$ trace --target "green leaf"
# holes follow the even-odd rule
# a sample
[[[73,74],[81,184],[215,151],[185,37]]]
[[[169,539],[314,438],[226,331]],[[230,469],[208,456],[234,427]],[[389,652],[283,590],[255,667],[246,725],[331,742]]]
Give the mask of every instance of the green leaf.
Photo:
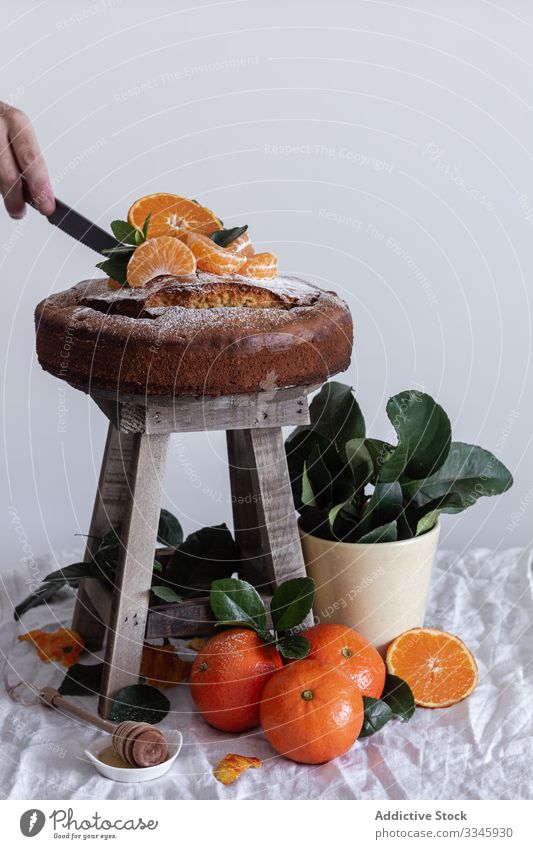
[[[378,439],[370,438],[365,438],[365,445],[371,457],[373,466],[373,472],[374,484],[384,463],[388,460],[395,450],[393,446],[386,442]]]
[[[152,212],[150,212],[147,216],[144,222],[142,230],[142,234],[145,241],[148,237],[149,227],[151,222]]]
[[[283,657],[293,659],[298,659],[306,657],[309,654],[311,647],[309,640],[303,636],[297,635],[287,635],[276,643],[276,648]]]
[[[324,385],[320,391],[312,400],[309,408],[311,421],[310,429],[322,436],[333,445],[340,457],[344,456],[346,443],[355,438],[363,438],[365,434],[365,423],[364,418],[350,386],[334,381],[330,381]]]
[[[346,444],[345,449],[348,463],[352,473],[355,489],[364,489],[365,485],[371,480],[373,474],[374,468],[372,457],[367,445],[367,439],[360,437],[349,440]]]
[[[210,604],[216,619],[222,623],[233,623],[237,622],[248,623],[250,627],[261,630],[266,630],[266,611],[262,600],[257,591],[250,583],[234,578],[220,579],[212,583],[210,594]]]
[[[126,221],[116,220],[111,223],[111,229],[116,239],[120,242],[135,246],[137,244],[136,239],[137,228],[131,225]]]
[[[19,620],[21,616],[29,610],[50,601],[58,595],[65,583],[52,582],[54,583],[44,583],[34,592],[27,597],[14,608],[14,616],[15,622]]]
[[[305,460],[304,464],[302,477],[301,500],[302,505],[315,507],[317,506],[307,469],[307,463]]]
[[[396,521],[390,522],[372,529],[357,539],[357,543],[363,544],[392,542],[397,540],[397,525]]]
[[[171,587],[160,585],[150,587],[154,596],[163,601],[169,603],[179,602],[183,601],[183,597],[177,594]]]
[[[362,728],[359,737],[363,738],[371,735],[378,731],[388,722],[394,717],[390,706],[382,700],[365,696],[363,697],[364,711],[364,719]]]
[[[420,482],[414,481],[401,482],[404,494],[418,505],[426,507],[426,512],[437,509],[454,513],[466,509],[480,497],[500,494],[512,487],[513,479],[508,469],[490,452],[475,445],[457,442],[453,442],[446,461],[435,474]]]
[[[96,267],[100,269],[112,279],[122,285],[127,285],[127,266],[130,255],[128,254],[114,254],[112,257],[102,262],[96,264]]]
[[[363,517],[357,529],[360,534],[365,535],[375,528],[379,528],[390,523],[394,522],[401,516],[403,509],[403,495],[401,487],[397,481],[390,483],[377,483],[371,497],[366,504],[364,508]]]
[[[407,682],[395,675],[387,674],[381,700],[388,705],[393,715],[400,718],[404,721],[408,721],[413,715],[415,711],[415,701],[411,690]]]
[[[430,511],[420,518],[417,522],[415,535],[419,536],[427,532],[432,529],[435,525],[438,519],[441,510],[436,509]]]
[[[161,509],[157,536],[157,540],[165,546],[176,547],[182,543],[183,539],[183,531],[179,521],[172,513],[165,509]]]
[[[181,595],[188,598],[208,593],[214,580],[221,578],[228,578],[238,569],[240,562],[238,549],[229,530],[225,524],[203,528],[189,535],[172,556],[165,569],[165,583],[171,586]]]
[[[387,461],[382,465],[379,475],[380,482],[389,482],[397,480],[404,475],[412,479],[419,480],[432,474],[440,468],[448,455],[451,442],[451,426],[447,414],[429,395],[413,390],[407,390],[389,399],[387,406],[387,414],[396,431],[398,438],[398,445]]]
[[[82,578],[90,576],[90,564],[85,562],[76,563],[55,571],[49,574],[43,579],[43,583],[52,583],[67,584],[74,587],[78,587]]]
[[[332,499],[332,480],[328,468],[320,451],[319,446],[315,444],[304,464],[304,472],[302,478],[302,503],[307,506],[316,506],[323,509],[328,509]]]
[[[314,601],[314,581],[310,578],[303,577],[285,581],[275,591],[272,598],[270,608],[273,625],[276,631],[288,630],[301,624],[311,609]]]
[[[124,688],[119,691],[112,706],[110,720],[117,722],[129,720],[136,722],[144,722],[155,724],[161,721],[168,713],[170,709],[170,703],[166,696],[154,687],[144,684],[136,684]]]
[[[58,690],[61,695],[70,696],[76,696],[97,695],[100,691],[103,667],[103,663],[89,665],[81,664],[76,664],[69,668]]]
[[[162,565],[158,560],[154,560],[153,567],[153,572],[158,575],[162,574],[164,570]]]
[[[248,230],[248,224],[243,226],[226,229],[222,229],[215,231],[210,235],[210,239],[219,246],[225,248],[229,246],[229,245]]]

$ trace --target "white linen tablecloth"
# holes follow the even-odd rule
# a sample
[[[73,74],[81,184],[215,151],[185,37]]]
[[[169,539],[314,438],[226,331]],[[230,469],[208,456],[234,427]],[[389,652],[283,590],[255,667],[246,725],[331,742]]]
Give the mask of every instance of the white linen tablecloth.
[[[162,724],[180,729],[185,737],[182,751],[169,774],[155,781],[138,784],[115,783],[101,777],[84,755],[83,748],[101,732],[40,706],[26,707],[13,703],[1,686],[0,719],[2,754],[0,761],[0,795],[7,799],[293,799],[531,799],[533,794],[533,591],[532,569],[533,551],[513,550],[497,554],[478,548],[460,556],[441,551],[435,570],[426,624],[459,634],[476,656],[480,671],[479,686],[470,698],[452,708],[434,711],[418,709],[409,723],[392,722],[374,736],[358,742],[348,754],[331,763],[318,766],[302,766],[276,756],[260,731],[230,736],[211,728],[195,713],[186,685],[165,691],[171,700],[172,710]],[[17,635],[34,627],[70,626],[73,597],[28,612],[17,626],[12,619],[12,607],[26,595],[28,574],[23,571],[3,577],[0,588],[0,649],[10,684],[22,677],[38,684],[60,685],[65,668],[39,662],[32,644],[16,642]],[[215,765],[228,751],[258,757],[264,762],[261,770],[247,770],[233,786],[225,787],[212,777]],[[84,697],[78,702],[96,712],[96,697]],[[42,574],[55,568],[43,559]]]

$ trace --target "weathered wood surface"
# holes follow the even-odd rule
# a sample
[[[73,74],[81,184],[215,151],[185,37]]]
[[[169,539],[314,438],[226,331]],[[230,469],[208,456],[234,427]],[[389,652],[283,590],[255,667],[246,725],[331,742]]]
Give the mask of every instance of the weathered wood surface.
[[[109,717],[114,696],[123,687],[138,682],[152,579],[154,553],[156,546],[161,497],[169,440],[168,435],[150,436],[142,434],[134,436],[134,449],[135,469],[121,528],[122,545],[117,568],[116,583],[109,620],[99,712],[105,718]]]
[[[117,395],[110,397],[111,393],[90,391],[94,400],[121,432],[156,434],[164,433],[272,427],[276,426],[305,424],[309,422],[307,396],[316,386],[292,387],[265,392],[228,396],[196,398],[165,398],[160,400],[149,396],[133,396]]]
[[[90,562],[102,536],[122,522],[130,491],[135,465],[135,437],[130,434],[120,434],[110,423],[108,431],[85,553],[84,562]],[[100,607],[99,596],[100,581],[90,578],[82,581],[75,607],[72,625],[73,629],[83,637],[87,648],[91,651],[96,651],[101,648],[105,634],[105,624],[108,613]]]

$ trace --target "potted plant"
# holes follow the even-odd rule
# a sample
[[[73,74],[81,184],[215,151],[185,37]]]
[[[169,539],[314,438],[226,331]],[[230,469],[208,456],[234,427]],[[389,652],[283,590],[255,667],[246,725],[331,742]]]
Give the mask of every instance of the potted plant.
[[[316,583],[315,618],[319,621],[332,621],[356,628],[381,651],[400,632],[423,625],[431,570],[439,535],[439,514],[461,512],[482,496],[498,495],[512,486],[512,474],[490,452],[474,445],[452,441],[450,421],[444,410],[428,394],[415,390],[406,390],[389,399],[386,410],[397,437],[396,444],[366,436],[365,420],[350,386],[329,381],[310,403],[310,425],[297,427],[285,442],[295,504],[300,514],[300,530],[307,573]]]

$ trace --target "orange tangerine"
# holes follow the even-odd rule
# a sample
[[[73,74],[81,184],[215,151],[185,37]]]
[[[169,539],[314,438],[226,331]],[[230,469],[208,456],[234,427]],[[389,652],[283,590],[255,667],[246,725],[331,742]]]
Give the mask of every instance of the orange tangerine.
[[[389,673],[396,675],[405,680],[411,688],[416,704],[430,708],[447,707],[460,701],[472,693],[478,681],[478,671],[474,657],[460,638],[450,633],[428,628],[414,628],[399,635],[387,648],[386,663]]]
[[[196,260],[190,249],[180,240],[170,236],[160,236],[146,241],[136,248],[128,263],[127,270],[127,279],[130,286],[135,287],[143,286],[158,275],[192,275],[196,269]]]
[[[233,253],[241,254],[247,257],[252,257],[254,254],[254,247],[247,232],[245,232],[226,247]]]
[[[247,260],[244,266],[239,270],[239,274],[250,277],[255,278],[271,279],[276,277],[278,269],[276,255],[268,252],[263,252],[255,254]]]
[[[213,232],[222,228],[222,223],[212,211],[190,199],[169,193],[156,193],[142,197],[133,203],[128,212],[128,222],[141,230],[147,217],[151,215],[147,237],[152,238],[165,235],[179,237],[190,231],[200,232],[208,235]]]
[[[196,258],[197,267],[201,270],[220,275],[238,272],[246,262],[246,256],[232,252],[228,249],[217,246],[209,237],[199,233],[188,233],[186,239],[186,243]]]

